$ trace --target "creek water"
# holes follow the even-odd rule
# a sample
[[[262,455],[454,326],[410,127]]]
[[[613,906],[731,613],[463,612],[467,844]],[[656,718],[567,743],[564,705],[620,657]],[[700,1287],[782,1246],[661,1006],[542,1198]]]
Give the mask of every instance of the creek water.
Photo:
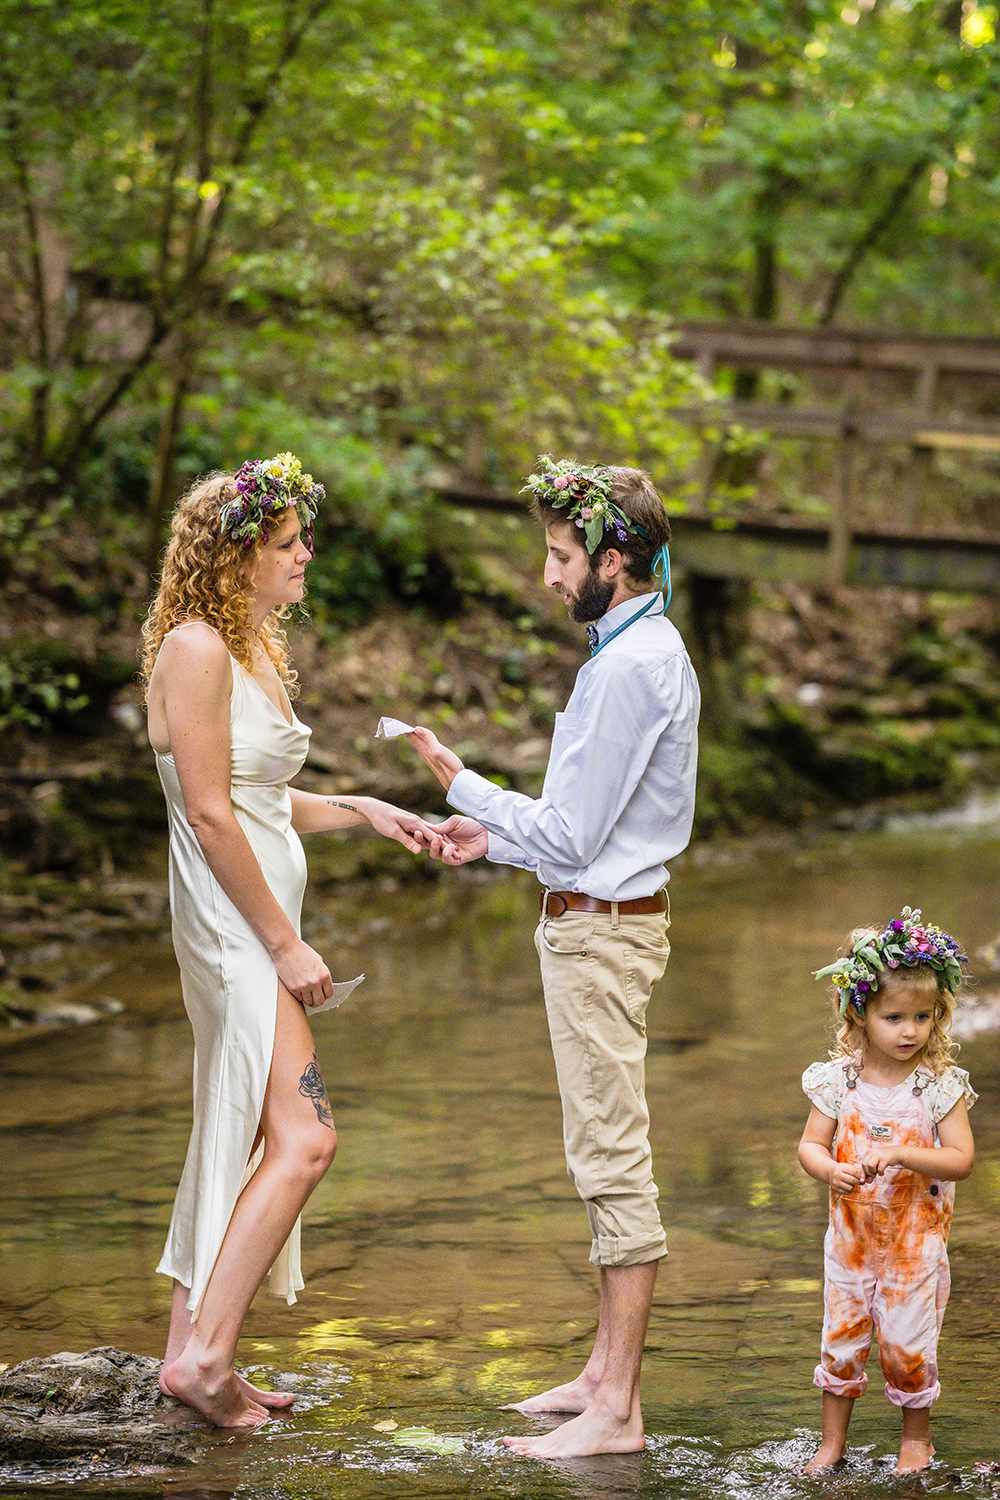
[[[597,1308],[584,1213],[563,1170],[559,1111],[532,941],[538,886],[518,872],[485,878],[474,868],[427,886],[309,893],[306,931],[339,977],[368,976],[343,1009],[313,1023],[341,1140],[337,1160],[304,1216],[305,1294],[292,1310],[261,1292],[250,1314],[241,1348],[245,1370],[300,1393],[291,1417],[273,1419],[254,1435],[209,1434],[193,1469],[162,1471],[6,1469],[0,1472],[0,1493],[19,1496],[268,1497],[577,1497],[870,1496],[955,1489],[995,1494],[977,1464],[1000,1459],[997,1266],[1000,1235],[1000,1035],[980,1029],[964,1043],[961,1058],[981,1096],[971,1115],[979,1151],[974,1175],[959,1186],[951,1244],[953,1288],[941,1349],[942,1398],[933,1415],[937,1462],[920,1480],[891,1477],[899,1414],[885,1402],[874,1355],[870,1392],[855,1410],[849,1464],[820,1481],[795,1474],[817,1442],[820,1396],[811,1383],[820,1327],[824,1191],[798,1168],[794,1152],[807,1109],[799,1077],[828,1047],[828,1003],[810,971],[831,959],[849,927],[917,904],[975,949],[1000,930],[1000,842],[987,830],[927,822],[879,832],[686,855],[672,871],[673,955],[650,1008],[647,1078],[654,1155],[670,1252],[659,1273],[642,1382],[648,1442],[643,1454],[546,1464],[508,1454],[502,1433],[541,1430],[557,1418],[529,1420],[500,1406],[577,1371],[588,1353]],[[0,1054],[0,1269],[5,1361],[108,1344],[157,1355],[166,1326],[168,1284],[154,1274],[189,1128],[190,1042],[168,938],[104,941],[79,998],[107,995],[125,1002],[119,1016]],[[419,1447],[399,1441],[408,1428],[430,1429]],[[982,973],[979,1005],[1000,986]]]

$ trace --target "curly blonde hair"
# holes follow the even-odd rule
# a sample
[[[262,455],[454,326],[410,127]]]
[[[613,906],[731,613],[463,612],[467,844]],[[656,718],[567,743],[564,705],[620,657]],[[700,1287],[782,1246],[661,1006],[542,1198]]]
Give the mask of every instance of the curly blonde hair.
[[[877,1001],[894,988],[898,991],[920,992],[934,1009],[930,1037],[918,1060],[939,1077],[952,1060],[960,1046],[950,1036],[957,996],[952,994],[941,982],[937,971],[926,963],[889,969],[878,976],[878,988],[871,995],[868,1002]],[[837,987],[833,986],[830,991],[836,1026],[836,1044],[829,1055],[833,1058],[847,1058],[859,1062],[863,1059],[866,1037],[862,1020],[849,1005],[846,1016],[840,1013],[841,996]],[[878,936],[877,930],[864,928],[852,932],[845,950],[850,953],[857,942],[869,941]],[[957,993],[962,993],[964,981]]]
[[[148,697],[149,681],[162,641],[169,631],[187,621],[204,621],[216,629],[233,657],[250,674],[253,669],[252,643],[255,637],[245,575],[266,543],[266,534],[249,547],[233,537],[219,524],[220,507],[238,497],[233,474],[215,472],[195,482],[182,497],[174,513],[158,589],[142,627],[143,642],[140,675],[144,697]],[[284,608],[270,613],[256,635],[276,669],[291,699],[297,696],[296,674],[289,664],[286,635],[280,622],[287,612]],[[273,515],[272,524],[280,526],[288,511]]]

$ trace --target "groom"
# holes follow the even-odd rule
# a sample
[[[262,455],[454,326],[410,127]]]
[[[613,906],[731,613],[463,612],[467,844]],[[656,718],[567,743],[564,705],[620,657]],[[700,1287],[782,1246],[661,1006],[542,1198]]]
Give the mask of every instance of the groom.
[[[567,1412],[573,1419],[540,1437],[504,1437],[505,1445],[519,1453],[548,1458],[640,1450],[645,1444],[639,1393],[640,1366],[659,1258],[667,1252],[652,1172],[644,1085],[645,1007],[668,958],[667,862],[688,844],[693,816],[699,689],[683,640],[665,614],[659,572],[669,585],[669,524],[657,490],[641,470],[543,460],[526,485],[547,540],[544,582],[559,592],[572,619],[587,625],[592,657],[581,669],[565,712],[558,715],[544,784],[539,799],[502,789],[470,770],[427,729],[417,728],[408,736],[446,790],[449,803],[461,813],[440,826],[440,835],[460,846],[463,862],[482,856],[534,870],[544,888],[535,940],[562,1105],[568,1172],[587,1208],[592,1234],[591,1261],[600,1269],[600,1314],[595,1346],[582,1373],[516,1406],[522,1413]]]

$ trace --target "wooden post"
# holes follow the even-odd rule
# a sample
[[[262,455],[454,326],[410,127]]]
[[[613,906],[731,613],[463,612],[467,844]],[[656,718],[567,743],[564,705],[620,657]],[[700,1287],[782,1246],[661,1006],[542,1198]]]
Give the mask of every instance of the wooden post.
[[[848,560],[851,541],[851,515],[854,475],[858,441],[853,399],[853,380],[849,379],[848,396],[844,406],[838,450],[838,480],[832,506],[828,550],[828,581],[831,588],[839,587],[846,581]]]
[[[908,469],[906,479],[906,524],[916,526],[919,518],[924,490],[930,474],[933,451],[928,445],[913,444],[910,448]],[[939,370],[934,362],[928,362],[919,370],[914,393],[914,407],[921,416],[929,418],[933,411]]]

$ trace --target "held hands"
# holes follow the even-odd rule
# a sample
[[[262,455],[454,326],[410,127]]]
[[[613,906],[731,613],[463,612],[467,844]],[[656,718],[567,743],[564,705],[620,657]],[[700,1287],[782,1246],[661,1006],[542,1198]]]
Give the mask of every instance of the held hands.
[[[478,859],[487,853],[488,843],[488,834],[486,829],[473,818],[454,815],[440,824],[431,826],[432,837],[426,846],[430,857],[454,865],[459,865]]]
[[[432,842],[439,842],[442,851],[434,856],[450,863],[460,863],[460,859],[450,858],[447,852],[458,853],[446,838],[441,840],[439,826],[426,822],[417,815],[376,799],[366,799],[362,805],[365,814],[372,828],[381,835],[395,839],[412,853],[420,853],[431,847]]]

